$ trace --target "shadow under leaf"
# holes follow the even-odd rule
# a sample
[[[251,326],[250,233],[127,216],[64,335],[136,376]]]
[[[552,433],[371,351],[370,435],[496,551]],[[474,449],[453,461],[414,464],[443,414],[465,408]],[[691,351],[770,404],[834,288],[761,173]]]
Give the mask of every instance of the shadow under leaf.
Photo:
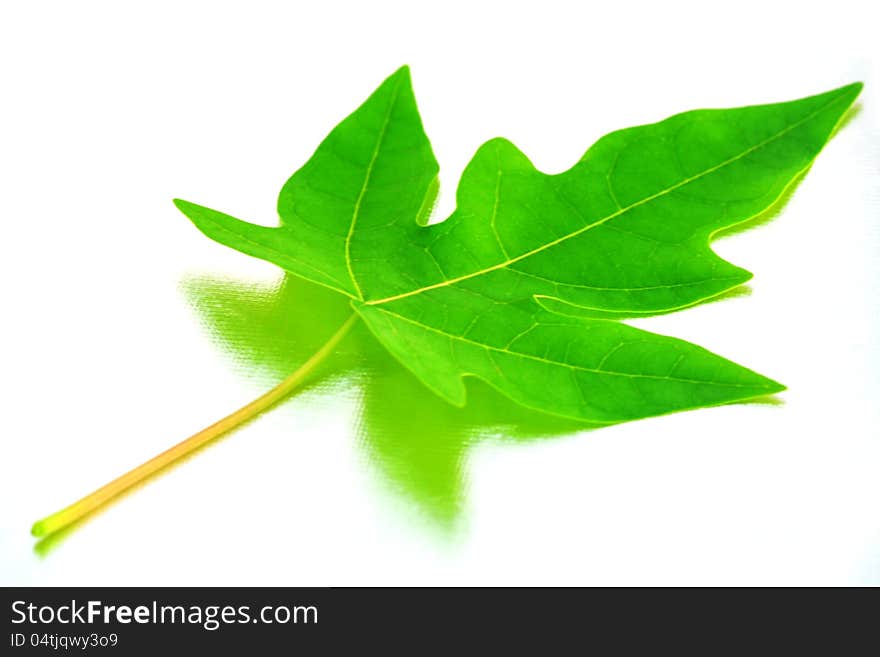
[[[326,361],[307,387],[320,391],[332,380],[344,379],[360,387],[358,440],[369,461],[390,489],[413,504],[442,530],[454,530],[464,504],[466,453],[472,444],[487,439],[519,442],[562,435],[593,428],[587,424],[564,419],[526,409],[510,401],[480,381],[468,379],[468,404],[463,408],[454,407],[430,392],[375,340],[363,323],[359,323]],[[212,338],[244,375],[268,376],[267,387],[284,378],[309,358],[352,312],[347,299],[330,290],[292,276],[284,276],[277,285],[263,285],[199,276],[182,281],[183,292]]]

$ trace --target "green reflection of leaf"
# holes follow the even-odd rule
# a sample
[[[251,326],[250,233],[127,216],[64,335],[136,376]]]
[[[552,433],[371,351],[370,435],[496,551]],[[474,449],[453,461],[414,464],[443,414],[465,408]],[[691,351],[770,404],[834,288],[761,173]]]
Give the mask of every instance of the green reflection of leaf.
[[[361,385],[361,416],[358,425],[360,444],[392,490],[414,503],[442,528],[454,528],[464,502],[464,467],[468,447],[481,439],[520,441],[558,435],[591,428],[587,425],[532,411],[513,403],[476,379],[469,381],[468,403],[463,409],[452,406],[426,389],[372,337],[364,326],[359,324],[326,362],[308,387],[318,391],[329,382],[343,378]],[[333,292],[293,276],[285,276],[277,285],[257,285],[208,277],[191,277],[182,282],[184,293],[215,341],[245,372],[281,379],[301,365],[350,314],[349,300]]]

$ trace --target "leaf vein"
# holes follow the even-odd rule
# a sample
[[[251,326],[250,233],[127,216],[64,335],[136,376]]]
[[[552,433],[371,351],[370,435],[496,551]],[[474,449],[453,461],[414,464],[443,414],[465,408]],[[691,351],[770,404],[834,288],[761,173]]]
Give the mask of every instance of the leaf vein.
[[[497,270],[507,268],[512,264],[535,255],[585,233],[634,209],[671,193],[676,190],[724,168],[777,140],[813,118],[841,99],[837,97],[820,107],[803,118],[791,124],[769,137],[720,163],[693,175],[578,229],[519,255],[481,270],[381,299],[363,301],[368,305],[378,305],[422,293],[426,291],[443,287]]]

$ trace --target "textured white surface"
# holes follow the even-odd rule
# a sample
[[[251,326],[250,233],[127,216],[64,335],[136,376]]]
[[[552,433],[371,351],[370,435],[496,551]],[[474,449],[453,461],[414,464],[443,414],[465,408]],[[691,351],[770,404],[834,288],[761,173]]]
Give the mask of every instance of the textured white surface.
[[[880,278],[880,64],[869,3],[835,2],[833,12],[802,3],[741,2],[723,12],[711,3],[615,3],[613,8],[547,1],[539,3],[446,3],[425,11],[416,3],[291,3],[153,2],[139,11],[111,2],[5,4],[0,11],[0,216],[3,222],[2,425],[0,432],[0,584],[252,584],[880,584],[880,375],[878,282]],[[454,532],[442,531],[386,478],[360,437],[358,385],[308,392],[215,445],[91,519],[49,550],[35,551],[29,524],[249,400],[272,383],[267,377],[233,368],[207,337],[179,288],[185,276],[208,274],[246,280],[274,280],[276,270],[203,238],[169,202],[177,195],[255,221],[272,222],[279,187],[331,127],[401,63],[411,63],[418,100],[442,170],[441,217],[451,211],[458,174],[480,143],[499,134],[513,140],[545,171],[566,169],[601,134],[689,109],[789,100],[860,79],[866,83],[858,113],[830,143],[778,217],[762,227],[715,243],[723,256],[755,273],[751,294],[639,323],[693,341],[788,384],[783,406],[743,405],[692,412],[524,444],[485,440],[467,452],[465,503]]]

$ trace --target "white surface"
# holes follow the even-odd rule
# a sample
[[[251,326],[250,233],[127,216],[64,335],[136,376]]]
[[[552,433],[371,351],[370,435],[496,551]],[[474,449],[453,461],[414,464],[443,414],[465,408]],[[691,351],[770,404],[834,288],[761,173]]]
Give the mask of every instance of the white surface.
[[[738,2],[721,11],[715,4],[544,3],[443,3],[424,10],[419,3],[142,3],[4,3],[0,12],[0,217],[3,223],[2,426],[0,433],[0,584],[280,584],[880,584],[880,463],[878,350],[880,213],[880,61],[869,4]],[[169,202],[176,195],[258,222],[272,222],[277,191],[330,128],[402,62],[411,64],[420,107],[442,169],[441,217],[449,212],[458,175],[479,144],[498,134],[512,139],[545,171],[563,170],[603,133],[687,110],[793,99],[860,79],[866,83],[859,114],[832,140],[778,218],[761,228],[716,243],[720,254],[755,273],[752,294],[644,322],[640,325],[691,340],[788,384],[783,406],[743,405],[684,413],[578,435],[513,445],[484,440],[468,453],[466,498],[457,531],[440,532],[382,476],[358,438],[358,388],[297,399],[193,458],[92,519],[42,557],[33,550],[30,524],[252,398],[270,384],[264,377],[243,377],[211,343],[178,289],[183,276],[201,273],[272,281],[275,269],[215,244],[200,235]]]

